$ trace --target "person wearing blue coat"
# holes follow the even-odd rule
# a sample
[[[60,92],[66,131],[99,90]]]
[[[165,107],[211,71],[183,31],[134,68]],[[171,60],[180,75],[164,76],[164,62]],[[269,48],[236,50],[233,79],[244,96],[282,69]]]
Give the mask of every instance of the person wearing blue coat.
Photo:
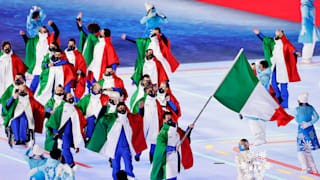
[[[315,43],[320,40],[320,34],[318,29],[315,24],[315,7],[313,4],[314,0],[301,0],[301,17],[302,15],[301,29],[298,40],[299,43],[303,43],[302,58],[302,62],[306,63],[310,63],[312,60],[313,53],[314,51]]]
[[[47,162],[47,158],[46,158],[43,156],[44,150],[40,145],[37,145],[37,144],[33,146],[34,143],[34,141],[30,139],[29,146],[26,151],[24,155],[24,158],[25,160],[28,164],[30,168],[31,169],[36,168],[42,166]],[[31,179],[33,178],[40,179],[44,179],[44,177],[45,177],[43,172],[38,172],[34,174]],[[29,155],[31,151],[32,150],[33,154],[33,156],[29,156]],[[32,145],[33,147],[33,151],[32,149]]]
[[[264,144],[267,142],[266,139],[266,124],[265,124],[267,120],[266,120],[259,118],[247,116],[244,117],[247,119],[248,119],[249,127],[254,137],[254,145],[256,146]],[[269,66],[268,62],[264,60],[262,60],[262,61],[254,63],[255,65],[255,69],[257,73],[257,76],[261,83],[265,88],[268,92],[269,90],[270,81],[271,75],[271,69]]]
[[[38,6],[33,6],[33,7],[30,11],[29,15],[27,17],[27,21],[26,25],[29,36],[30,37],[32,38],[37,36],[40,29],[43,25],[43,22],[46,17],[46,15],[43,10]]]
[[[260,81],[267,91],[269,91],[269,87],[270,83],[271,75],[272,74],[271,69],[269,66],[268,62],[264,60],[259,62],[257,62],[255,63],[257,67],[256,68],[257,76]]]
[[[320,147],[314,126],[315,123],[319,120],[319,116],[318,114],[312,106],[308,104],[308,93],[303,93],[298,96],[298,101],[299,105],[295,110],[295,119],[299,125],[298,127],[297,146],[298,154],[298,158],[301,164],[302,168],[302,173],[318,173],[315,163],[313,159],[311,151],[316,151],[314,150],[320,149]]]
[[[147,38],[152,34],[153,29],[159,27],[159,22],[166,23],[168,22],[167,17],[161,13],[156,12],[154,5],[148,2],[146,2],[145,5],[145,7],[147,11],[147,13],[140,21],[141,24],[146,24],[146,28],[144,33],[144,37]]]

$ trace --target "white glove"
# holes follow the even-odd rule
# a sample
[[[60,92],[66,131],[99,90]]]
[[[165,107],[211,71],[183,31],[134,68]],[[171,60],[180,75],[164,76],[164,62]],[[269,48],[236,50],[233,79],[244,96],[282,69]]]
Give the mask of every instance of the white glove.
[[[306,28],[303,24],[301,31],[301,33],[299,34],[303,35],[307,32],[306,29]]]
[[[31,148],[32,148],[34,144],[34,140],[33,139],[29,141],[28,147]]]
[[[311,126],[311,123],[309,122],[304,122],[301,124],[301,128],[304,129],[305,129]]]
[[[58,149],[62,149],[62,145],[63,141],[60,139],[58,139],[57,142],[58,145],[57,146]]]

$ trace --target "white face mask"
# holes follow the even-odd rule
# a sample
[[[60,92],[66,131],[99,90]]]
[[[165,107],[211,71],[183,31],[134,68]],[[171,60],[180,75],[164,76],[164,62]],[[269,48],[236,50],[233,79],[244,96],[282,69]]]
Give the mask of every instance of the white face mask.
[[[93,94],[93,92],[91,96],[94,98],[100,98],[101,96],[101,94]]]
[[[54,96],[54,100],[58,101],[62,101],[63,100],[63,96],[59,96],[55,94]]]
[[[39,39],[43,39],[48,37],[48,33],[40,33],[39,31],[38,36],[39,34]]]

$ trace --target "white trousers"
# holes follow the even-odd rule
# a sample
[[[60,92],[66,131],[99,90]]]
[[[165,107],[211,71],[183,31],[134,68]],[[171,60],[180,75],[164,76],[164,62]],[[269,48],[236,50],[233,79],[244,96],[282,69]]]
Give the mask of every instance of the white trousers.
[[[311,43],[304,43],[302,51],[302,62],[306,63],[310,63],[312,60],[313,55],[315,46],[315,42]]]
[[[314,173],[318,173],[315,163],[312,156],[312,152],[310,151],[299,151],[298,154],[298,158],[301,164],[302,171],[305,173],[313,172]]]
[[[253,134],[254,138],[255,145],[261,145],[266,143],[266,132],[265,134],[266,125],[264,121],[260,120],[256,120],[248,119],[250,129]]]
[[[307,63],[311,63],[313,55],[316,42],[318,40],[317,37],[316,30],[314,27],[313,34],[313,43],[304,43],[302,51],[302,62]]]

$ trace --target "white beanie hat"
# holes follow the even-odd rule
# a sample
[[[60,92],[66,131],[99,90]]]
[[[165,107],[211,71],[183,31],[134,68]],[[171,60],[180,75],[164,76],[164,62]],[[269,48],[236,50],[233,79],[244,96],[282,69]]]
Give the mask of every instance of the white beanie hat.
[[[298,96],[298,101],[301,103],[307,103],[308,101],[308,95],[310,94],[306,93],[303,93]]]
[[[41,155],[44,153],[44,150],[40,145],[36,144],[35,146],[34,144],[33,150],[33,154],[36,155],[40,156]]]
[[[148,11],[154,7],[154,5],[148,2],[145,2],[145,7],[147,11]]]

